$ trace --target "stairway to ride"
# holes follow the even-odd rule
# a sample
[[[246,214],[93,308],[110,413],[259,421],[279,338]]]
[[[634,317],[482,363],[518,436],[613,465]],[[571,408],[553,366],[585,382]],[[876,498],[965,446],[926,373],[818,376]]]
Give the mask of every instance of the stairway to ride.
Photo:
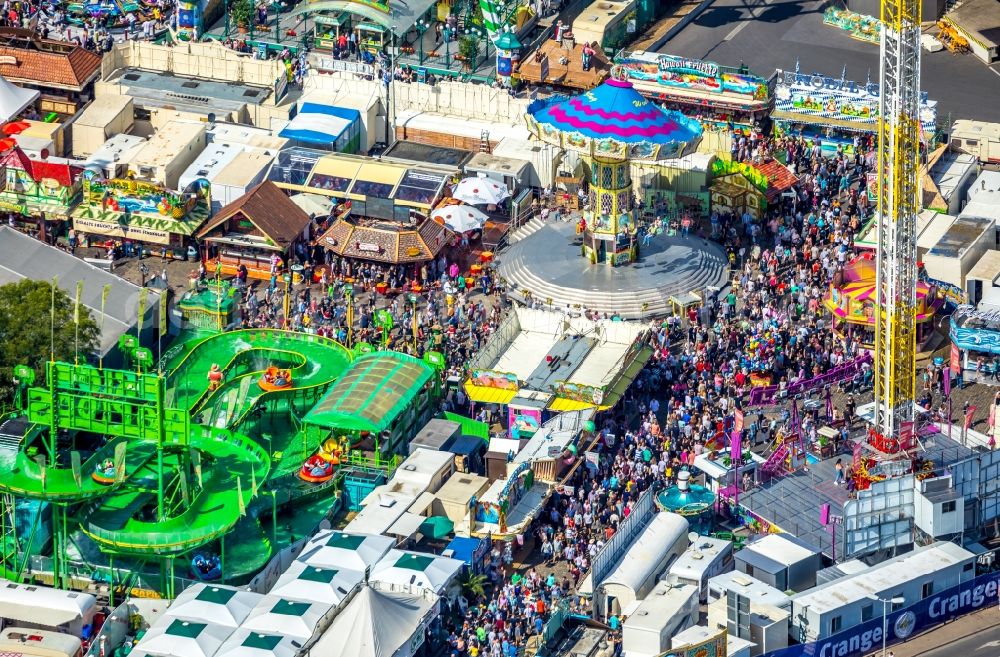
[[[10,418],[0,423],[0,452],[17,452],[20,448],[21,444],[32,424],[24,417]]]
[[[783,464],[785,459],[788,455],[789,450],[786,444],[782,443],[768,458],[761,466],[761,471],[771,477],[776,477],[781,475],[783,471]]]

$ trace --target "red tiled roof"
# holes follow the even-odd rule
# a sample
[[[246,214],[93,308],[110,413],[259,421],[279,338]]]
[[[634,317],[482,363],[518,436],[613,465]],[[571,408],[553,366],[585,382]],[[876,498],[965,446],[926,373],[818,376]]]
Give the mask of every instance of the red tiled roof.
[[[68,187],[72,185],[75,178],[81,174],[83,169],[69,164],[34,160],[30,159],[19,147],[15,147],[3,160],[2,165],[12,165],[23,170],[30,175],[36,183],[48,178],[56,180],[61,186]]]
[[[99,73],[101,65],[101,56],[71,43],[33,37],[26,29],[0,29],[0,57],[12,57],[15,63],[0,63],[0,75],[14,82],[25,82],[43,87],[61,88],[79,91],[88,85]]]
[[[768,188],[766,193],[769,201],[773,201],[777,196],[795,186],[799,181],[798,177],[790,171],[787,167],[776,160],[771,159],[764,163],[755,166],[760,172],[766,176],[769,182]]]

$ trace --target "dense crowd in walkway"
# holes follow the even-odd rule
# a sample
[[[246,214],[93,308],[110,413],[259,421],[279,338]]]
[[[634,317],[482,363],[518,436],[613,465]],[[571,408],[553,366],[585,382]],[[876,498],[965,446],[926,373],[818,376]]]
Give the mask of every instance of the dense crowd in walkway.
[[[526,536],[544,560],[525,575],[514,571],[508,559],[492,572],[492,594],[472,604],[461,626],[453,629],[450,643],[453,655],[507,655],[509,644],[520,645],[531,632],[540,632],[547,612],[561,599],[576,610],[580,603],[575,593],[593,558],[631,511],[631,506],[642,491],[672,484],[679,469],[691,466],[699,453],[728,448],[719,437],[750,389],[767,372],[778,386],[820,374],[862,353],[858,341],[835,335],[820,302],[834,276],[858,253],[854,241],[872,213],[866,188],[871,142],[858,139],[850,156],[841,150],[831,157],[797,139],[738,143],[735,155],[750,158],[781,151],[802,180],[797,197],[786,199],[760,217],[713,214],[697,226],[725,245],[735,272],[732,288],[685,317],[673,317],[653,326],[649,338],[655,349],[654,357],[631,388],[619,410],[599,419],[601,458],[596,468],[579,468],[570,480],[572,495],[554,494]],[[770,418],[761,413],[747,414],[745,430],[750,445],[777,431],[792,431],[788,412]],[[870,370],[846,386],[870,383]],[[617,631],[623,619],[613,615],[607,622]],[[803,431],[815,431],[815,423],[805,421]],[[754,486],[752,479],[740,482],[740,486]]]

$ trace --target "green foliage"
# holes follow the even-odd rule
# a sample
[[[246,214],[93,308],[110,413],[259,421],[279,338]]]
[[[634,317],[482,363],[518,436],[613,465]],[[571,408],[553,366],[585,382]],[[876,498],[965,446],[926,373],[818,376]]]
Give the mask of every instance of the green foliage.
[[[460,580],[461,585],[464,596],[472,602],[486,595],[485,588],[487,580],[486,575],[480,574],[474,574],[470,571],[466,571]]]
[[[44,364],[50,356],[50,309],[52,301],[51,281],[24,280],[0,286],[0,403],[7,404],[12,399],[14,387],[12,376],[14,367],[22,363],[34,369],[39,383],[44,382]],[[54,343],[56,360],[74,362],[76,327],[73,320],[75,301],[57,287],[55,299]],[[84,358],[98,348],[99,328],[87,308],[81,306],[79,334],[80,355]]]
[[[478,45],[475,39],[470,36],[464,36],[459,41],[459,53],[465,61],[472,63],[478,54]]]
[[[253,0],[234,0],[230,5],[230,16],[232,21],[237,25],[243,27],[249,27],[254,17],[254,7]]]

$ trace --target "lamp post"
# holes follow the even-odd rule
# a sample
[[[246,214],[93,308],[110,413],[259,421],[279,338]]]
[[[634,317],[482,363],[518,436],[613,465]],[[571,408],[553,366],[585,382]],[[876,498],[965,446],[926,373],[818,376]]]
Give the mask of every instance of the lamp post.
[[[470,73],[474,73],[478,67],[478,45],[483,33],[479,28],[474,27],[466,29],[466,35],[472,39],[475,46],[474,54],[470,63]]]
[[[446,22],[442,34],[444,39],[444,43],[446,51],[445,56],[445,69],[449,69],[450,59],[450,49],[451,31]]]
[[[886,657],[887,631],[887,620],[888,604],[899,605],[903,604],[906,600],[901,596],[897,596],[885,599],[873,594],[867,596],[870,600],[881,602],[883,606],[883,622],[882,627],[883,631],[882,636],[882,656]]]
[[[424,19],[419,19],[415,25],[418,33],[419,51],[418,63],[422,66],[424,62],[424,55],[423,40],[425,33],[430,26],[430,23]]]

